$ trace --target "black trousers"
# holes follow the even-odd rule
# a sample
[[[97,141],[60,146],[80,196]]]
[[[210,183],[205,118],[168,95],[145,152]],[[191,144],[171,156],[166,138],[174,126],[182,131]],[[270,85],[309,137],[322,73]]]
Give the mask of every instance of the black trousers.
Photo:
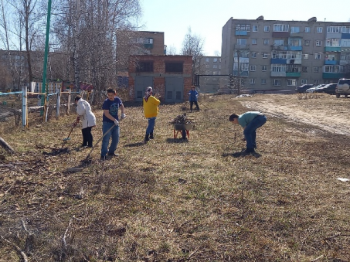
[[[193,104],[197,105],[196,106],[196,109],[199,110],[198,102],[196,101],[190,101],[190,110],[192,111]]]
[[[92,127],[86,127],[88,128],[83,128],[82,131],[83,138],[83,142],[82,146],[85,146],[92,147],[93,143],[93,137],[91,133],[91,131]]]

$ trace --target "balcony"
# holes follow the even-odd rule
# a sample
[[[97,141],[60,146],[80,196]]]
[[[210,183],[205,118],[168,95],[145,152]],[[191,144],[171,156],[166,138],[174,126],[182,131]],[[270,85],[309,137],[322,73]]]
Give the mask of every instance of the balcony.
[[[289,45],[288,48],[289,51],[302,51],[302,46],[293,46]]]
[[[325,48],[325,52],[341,52],[341,47],[334,47],[326,46]]]
[[[286,77],[288,77],[297,78],[301,76],[301,73],[299,72],[286,72]]]
[[[341,35],[341,39],[350,39],[350,33],[342,33]]]
[[[286,72],[275,72],[271,71],[271,77],[286,77]]]
[[[322,74],[323,79],[337,79],[345,77],[345,74],[343,73],[323,73],[323,76]]]
[[[301,58],[294,58],[290,59],[287,59],[287,64],[301,64],[302,62]]]
[[[285,51],[289,50],[288,49],[288,46],[280,45],[271,45],[272,50]]]
[[[250,32],[246,31],[242,31],[236,30],[235,33],[236,36],[248,36]]]
[[[339,63],[338,62],[340,61],[334,60],[325,60],[325,63],[323,64],[328,65],[338,65]]]
[[[272,37],[277,38],[288,38],[290,35],[290,33],[288,32],[272,32]]]
[[[350,61],[348,60],[340,60],[339,63],[339,65],[346,65],[350,64]]]
[[[271,58],[270,63],[273,64],[287,64],[287,59],[275,58]]]
[[[249,75],[249,71],[240,71],[240,77],[248,77]],[[238,70],[233,70],[233,76],[238,76]]]
[[[249,44],[235,44],[235,49],[243,50],[244,49],[249,49]]]

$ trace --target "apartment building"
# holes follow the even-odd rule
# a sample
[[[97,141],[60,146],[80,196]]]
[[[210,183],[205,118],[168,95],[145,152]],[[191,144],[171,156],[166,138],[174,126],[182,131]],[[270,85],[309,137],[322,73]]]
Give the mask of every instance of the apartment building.
[[[261,16],[255,20],[230,18],[222,28],[222,51],[221,74],[233,74],[241,79],[241,85],[244,89],[255,90],[294,90],[296,86],[308,83],[317,84],[335,82],[346,75],[350,61],[350,22],[320,22],[314,17],[306,21],[292,21],[266,20]]]
[[[219,81],[221,69],[221,57],[219,56],[203,56],[199,58],[197,68],[198,74],[196,74],[201,76],[198,79],[199,83],[198,84],[201,93],[214,93],[218,92],[219,88]]]

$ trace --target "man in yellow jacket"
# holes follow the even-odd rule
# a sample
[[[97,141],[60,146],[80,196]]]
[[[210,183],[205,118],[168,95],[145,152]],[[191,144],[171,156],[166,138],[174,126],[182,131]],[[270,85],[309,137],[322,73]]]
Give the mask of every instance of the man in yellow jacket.
[[[146,144],[150,139],[154,139],[154,131],[155,121],[158,114],[159,109],[158,107],[161,101],[152,95],[152,87],[147,87],[145,94],[143,98],[143,104],[144,114],[145,116],[148,120],[148,124],[144,141]]]

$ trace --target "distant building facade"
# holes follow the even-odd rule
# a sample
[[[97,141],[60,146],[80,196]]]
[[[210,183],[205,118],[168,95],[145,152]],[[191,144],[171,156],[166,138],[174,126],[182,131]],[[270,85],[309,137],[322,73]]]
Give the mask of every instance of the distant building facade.
[[[203,56],[199,58],[199,66],[197,66],[199,75],[203,75],[198,78],[199,82],[198,84],[201,93],[214,93],[218,92],[219,86],[219,77],[221,70],[221,56]]]
[[[293,21],[265,20],[262,16],[255,20],[243,19],[229,19],[222,29],[222,51],[221,74],[231,74],[241,79],[242,88],[254,90],[294,90],[296,86],[304,84],[317,84],[333,82],[337,82],[339,78],[346,76],[350,59],[350,22],[320,22],[313,18],[306,21]]]
[[[146,87],[150,86],[153,87],[154,93],[158,93],[161,97],[161,101],[164,103],[173,103],[182,102],[188,99],[188,93],[191,88],[192,82],[192,56],[184,56],[176,55],[172,56],[160,55],[141,55],[137,56],[131,56],[129,67],[129,83],[128,88],[130,101],[142,101]]]
[[[164,32],[139,31],[119,30],[117,33],[117,79],[117,86],[123,88],[127,87],[128,83],[128,72],[129,60],[130,56],[137,55],[161,55],[165,54],[164,36]]]

